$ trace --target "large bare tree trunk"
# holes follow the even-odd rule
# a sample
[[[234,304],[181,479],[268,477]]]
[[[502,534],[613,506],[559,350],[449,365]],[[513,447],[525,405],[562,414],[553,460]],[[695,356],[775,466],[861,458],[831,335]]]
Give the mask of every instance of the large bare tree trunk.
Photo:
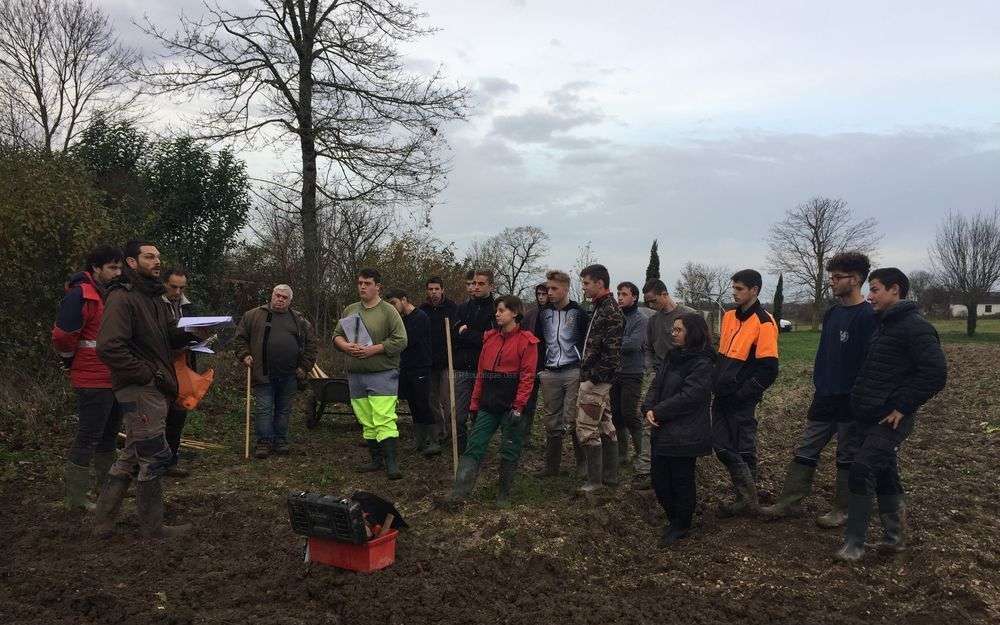
[[[978,301],[966,301],[967,311],[967,336],[973,337],[975,335],[978,318]]]

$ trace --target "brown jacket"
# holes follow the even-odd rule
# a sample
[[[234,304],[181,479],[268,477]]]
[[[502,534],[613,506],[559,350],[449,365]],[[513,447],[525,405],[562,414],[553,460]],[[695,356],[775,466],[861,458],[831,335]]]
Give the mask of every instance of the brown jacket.
[[[172,350],[182,347],[195,337],[175,327],[176,323],[161,296],[166,289],[158,280],[143,278],[127,267],[121,276],[109,286],[101,327],[97,340],[97,354],[111,371],[112,385],[115,390],[134,385],[145,385],[153,382],[171,400],[177,395],[177,380],[172,361]]]
[[[233,352],[241,363],[248,354],[253,357],[252,384],[263,384],[269,381],[263,370],[264,356],[264,339],[270,305],[263,305],[246,312],[240,321],[233,342]],[[297,368],[302,372],[300,376],[308,373],[316,362],[317,352],[317,340],[311,323],[299,312],[293,309],[288,309],[294,319],[298,334],[297,339],[300,347]]]

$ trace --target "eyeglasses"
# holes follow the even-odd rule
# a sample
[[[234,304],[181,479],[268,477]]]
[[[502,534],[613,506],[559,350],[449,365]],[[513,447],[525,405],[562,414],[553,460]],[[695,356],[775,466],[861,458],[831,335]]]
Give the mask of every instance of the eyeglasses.
[[[828,281],[832,282],[836,282],[853,277],[853,274],[830,274],[828,277]]]

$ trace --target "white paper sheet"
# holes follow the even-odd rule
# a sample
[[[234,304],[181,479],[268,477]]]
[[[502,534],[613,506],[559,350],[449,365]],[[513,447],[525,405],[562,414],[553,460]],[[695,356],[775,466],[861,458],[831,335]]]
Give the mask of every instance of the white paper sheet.
[[[177,323],[177,328],[188,328],[232,325],[233,321],[231,316],[211,316],[199,317],[181,317]]]
[[[355,343],[362,346],[369,346],[373,344],[372,339],[363,321],[358,313],[354,313],[340,320],[340,324],[345,333],[348,342]]]

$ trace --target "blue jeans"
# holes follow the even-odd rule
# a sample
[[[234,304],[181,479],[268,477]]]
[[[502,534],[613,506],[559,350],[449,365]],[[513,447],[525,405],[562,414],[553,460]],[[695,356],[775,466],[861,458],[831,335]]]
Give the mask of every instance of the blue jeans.
[[[269,383],[253,385],[254,405],[253,410],[258,443],[288,443],[288,426],[292,405],[292,401],[297,388],[297,377],[293,374],[282,377],[271,377]]]

